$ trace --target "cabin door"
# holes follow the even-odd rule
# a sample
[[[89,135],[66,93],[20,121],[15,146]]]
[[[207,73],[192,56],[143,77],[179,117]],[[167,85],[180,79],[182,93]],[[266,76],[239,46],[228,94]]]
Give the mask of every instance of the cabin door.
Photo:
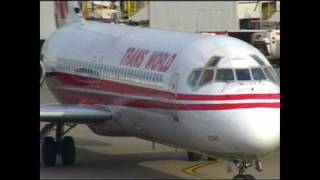
[[[179,121],[177,113],[177,106],[176,102],[177,96],[177,88],[179,80],[179,75],[178,73],[174,73],[171,77],[170,79],[169,86],[170,98],[169,96],[170,111],[174,121],[176,122],[180,122]]]

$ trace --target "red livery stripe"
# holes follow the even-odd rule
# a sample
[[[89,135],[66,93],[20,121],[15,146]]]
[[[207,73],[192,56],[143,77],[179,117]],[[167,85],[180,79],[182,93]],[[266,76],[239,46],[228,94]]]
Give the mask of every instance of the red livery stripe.
[[[141,108],[151,108],[173,110],[182,110],[186,111],[191,110],[205,110],[203,111],[212,110],[228,110],[235,109],[256,108],[280,108],[280,102],[264,103],[248,103],[216,104],[178,104],[167,102],[161,102],[154,100],[149,100],[139,99],[131,97],[126,97],[119,95],[96,94],[91,92],[77,92],[58,88],[53,91],[60,100],[65,103],[76,104],[98,104],[111,105],[132,107]]]
[[[85,77],[75,75],[71,75],[62,73],[57,73],[56,78],[65,85],[79,87],[96,89],[111,92],[126,94],[139,96],[143,96],[160,98],[182,100],[195,100],[199,101],[222,100],[234,100],[257,99],[280,99],[280,94],[249,94],[227,95],[207,95],[185,94],[178,94],[176,95],[170,92],[166,91],[157,90],[149,88],[120,83],[106,80],[101,80]]]
[[[238,103],[234,104],[191,104],[179,106],[175,109],[180,110],[226,110],[237,109],[256,108],[280,108],[280,103]]]
[[[178,94],[177,99],[178,100],[235,100],[254,99],[280,99],[280,95],[278,94],[248,94],[230,95],[198,95],[182,94]]]
[[[184,111],[193,110],[199,110],[203,111],[214,110],[227,110],[236,109],[257,108],[280,108],[280,103],[246,103],[226,104],[172,104],[159,102],[140,100],[142,101],[137,101],[133,103],[125,105],[125,106],[142,108],[154,108],[161,109],[182,110],[186,110]]]

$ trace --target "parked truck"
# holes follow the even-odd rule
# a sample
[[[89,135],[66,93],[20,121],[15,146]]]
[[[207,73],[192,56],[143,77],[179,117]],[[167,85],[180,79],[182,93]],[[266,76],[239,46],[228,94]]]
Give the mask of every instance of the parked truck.
[[[280,31],[278,30],[268,30],[270,31],[262,32],[257,32],[253,34],[251,44],[261,51],[266,57],[275,63],[279,64],[280,54]]]

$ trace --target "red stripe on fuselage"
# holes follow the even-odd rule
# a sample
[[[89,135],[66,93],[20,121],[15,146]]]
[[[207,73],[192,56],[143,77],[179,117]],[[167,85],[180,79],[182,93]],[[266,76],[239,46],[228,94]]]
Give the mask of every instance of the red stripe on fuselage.
[[[84,77],[76,75],[72,75],[63,73],[56,73],[56,78],[64,85],[84,88],[97,89],[105,91],[126,94],[138,96],[142,96],[160,98],[168,99],[185,100],[209,101],[212,100],[236,100],[259,99],[266,99],[270,100],[275,99],[280,99],[280,94],[249,94],[227,95],[208,95],[186,94],[178,94],[176,95],[170,92],[152,89],[150,88],[142,87],[126,84],[105,80],[100,80],[92,78]]]
[[[177,99],[178,100],[217,100],[235,100],[254,99],[280,99],[280,95],[278,94],[248,94],[230,95],[201,95],[183,94],[178,94]]]
[[[280,108],[280,102],[264,103],[243,103],[221,104],[178,104],[166,102],[161,102],[154,100],[149,100],[139,99],[131,97],[126,97],[119,95],[98,94],[91,92],[82,92],[69,90],[65,89],[61,89],[57,88],[58,89],[54,89],[54,92],[60,101],[69,104],[91,104],[89,105],[99,104],[119,106],[123,106],[141,108],[150,108],[170,110],[229,110],[233,109],[256,108]]]

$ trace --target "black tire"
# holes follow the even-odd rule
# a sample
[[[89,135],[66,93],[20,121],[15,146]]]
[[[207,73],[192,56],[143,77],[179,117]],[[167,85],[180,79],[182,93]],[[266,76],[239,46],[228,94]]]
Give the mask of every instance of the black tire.
[[[67,166],[69,165],[73,165],[75,162],[76,153],[75,148],[75,144],[73,138],[69,136],[67,136],[63,138],[63,140],[61,150],[61,156],[63,165]]]
[[[43,139],[42,146],[42,159],[44,166],[54,166],[56,164],[57,150],[57,145],[53,137],[46,137]]]
[[[237,176],[233,177],[233,180],[255,180],[255,177],[251,175],[235,175]]]
[[[202,159],[202,155],[197,153],[189,152],[187,152],[189,161],[200,161]]]
[[[246,175],[239,175],[239,174],[235,176],[234,175],[233,180],[247,180],[246,177],[247,179]]]
[[[253,176],[248,174],[247,176],[246,174],[247,179],[250,180],[255,180],[257,179]]]

